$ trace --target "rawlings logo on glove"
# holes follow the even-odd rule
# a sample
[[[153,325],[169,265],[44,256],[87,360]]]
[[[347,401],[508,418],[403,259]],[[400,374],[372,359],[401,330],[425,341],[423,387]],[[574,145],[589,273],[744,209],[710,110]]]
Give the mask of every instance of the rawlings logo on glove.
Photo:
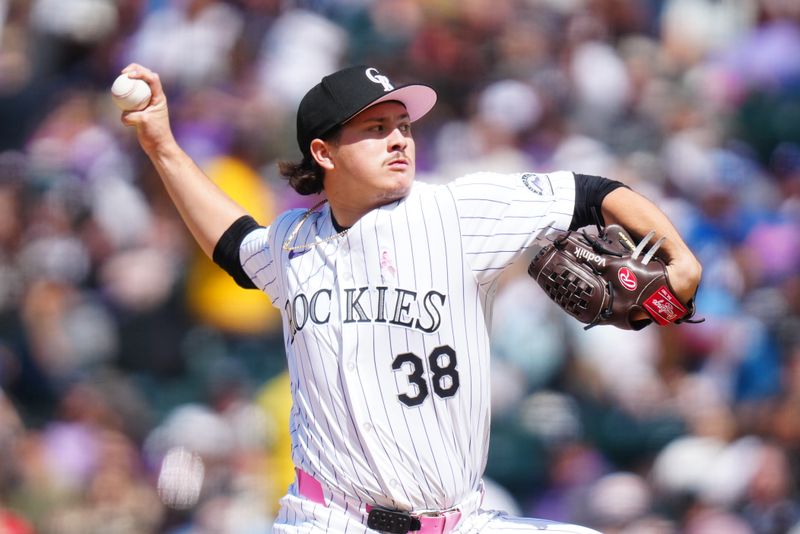
[[[680,302],[671,289],[664,261],[655,255],[665,238],[658,239],[643,256],[644,250],[656,233],[651,232],[636,246],[626,231],[617,225],[610,225],[594,236],[584,232],[559,232],[553,240],[539,251],[528,267],[528,273],[543,289],[552,300],[568,313],[585,324],[587,329],[597,325],[608,324],[624,329],[639,330],[654,321],[660,325],[687,322],[700,322],[691,319],[695,312],[693,300],[685,304]],[[650,318],[640,319],[635,317],[645,315]]]

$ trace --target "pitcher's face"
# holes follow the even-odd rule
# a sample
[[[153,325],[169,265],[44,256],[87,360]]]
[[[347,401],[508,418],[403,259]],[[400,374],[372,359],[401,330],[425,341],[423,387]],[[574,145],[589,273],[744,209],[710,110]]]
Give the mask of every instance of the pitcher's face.
[[[415,176],[415,146],[411,131],[411,121],[404,105],[395,101],[387,101],[368,108],[343,125],[339,139],[330,146],[330,160],[332,167],[327,173],[325,187],[329,197],[334,195],[347,201],[362,203],[372,208],[402,198],[408,194]]]

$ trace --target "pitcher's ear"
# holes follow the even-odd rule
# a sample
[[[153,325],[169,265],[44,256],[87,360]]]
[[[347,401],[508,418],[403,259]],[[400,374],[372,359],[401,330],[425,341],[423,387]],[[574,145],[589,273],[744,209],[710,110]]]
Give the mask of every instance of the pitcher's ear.
[[[312,141],[310,145],[310,150],[312,158],[316,161],[319,166],[326,170],[334,169],[334,165],[330,148],[329,143],[321,139],[317,138]]]

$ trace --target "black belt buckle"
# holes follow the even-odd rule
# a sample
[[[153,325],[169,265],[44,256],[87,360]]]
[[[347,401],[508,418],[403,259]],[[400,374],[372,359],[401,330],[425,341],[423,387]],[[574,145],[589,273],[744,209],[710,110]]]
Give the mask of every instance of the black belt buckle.
[[[406,512],[399,511],[381,508],[372,508],[368,514],[367,526],[372,529],[393,534],[405,534],[410,531],[417,531],[421,529],[421,523],[419,519]]]

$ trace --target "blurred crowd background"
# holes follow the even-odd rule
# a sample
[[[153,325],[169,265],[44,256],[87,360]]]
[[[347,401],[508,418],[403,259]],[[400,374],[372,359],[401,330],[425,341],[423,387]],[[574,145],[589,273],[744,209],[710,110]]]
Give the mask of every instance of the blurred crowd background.
[[[435,86],[441,98],[433,113],[415,125],[420,180],[443,182],[471,171],[576,171],[619,179],[657,202],[669,214],[705,266],[696,306],[705,323],[631,333],[604,327],[586,330],[555,308],[520,268],[503,279],[493,320],[493,430],[487,473],[487,503],[520,514],[575,522],[618,534],[800,534],[800,2],[790,0],[0,0],[0,533],[107,534],[252,534],[269,532],[277,501],[293,478],[288,441],[289,391],[278,315],[264,295],[239,289],[196,248],[108,93],[119,70],[134,60],[158,71],[167,91],[175,136],[210,176],[266,225],[279,211],[317,201],[295,195],[277,175],[276,161],[298,159],[293,122],[300,97],[322,76],[344,65],[367,62],[386,71],[395,82],[422,81]],[[169,493],[165,454],[178,450],[200,455],[202,470],[182,474],[184,492],[165,506],[161,499]]]

